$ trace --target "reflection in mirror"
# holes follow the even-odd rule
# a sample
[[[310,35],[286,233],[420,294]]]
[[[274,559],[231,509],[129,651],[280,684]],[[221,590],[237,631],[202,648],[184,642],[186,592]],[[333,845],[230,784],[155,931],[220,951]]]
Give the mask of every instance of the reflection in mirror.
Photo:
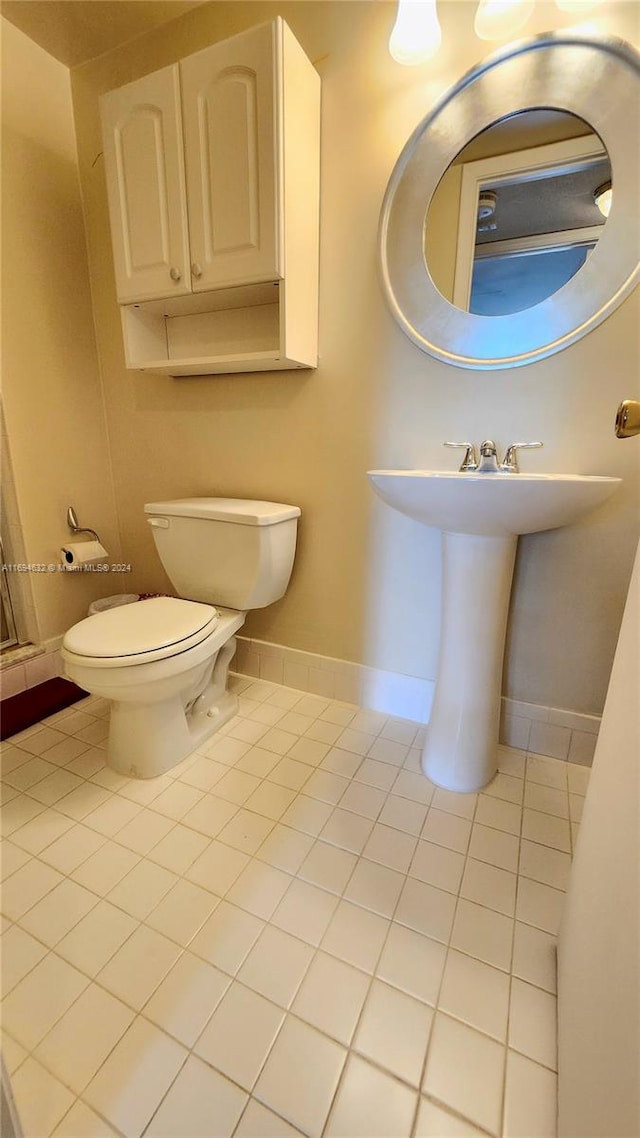
[[[556,292],[579,271],[601,236],[611,198],[611,165],[604,145],[588,123],[572,114],[550,109],[525,110],[490,125],[462,149],[441,179],[426,213],[424,241],[425,257],[430,276],[443,297],[458,308],[482,316],[508,315],[532,307]]]

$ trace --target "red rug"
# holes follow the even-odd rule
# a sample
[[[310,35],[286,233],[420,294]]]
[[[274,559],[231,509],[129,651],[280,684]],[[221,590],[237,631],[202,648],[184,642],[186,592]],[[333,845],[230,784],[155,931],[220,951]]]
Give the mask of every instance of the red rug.
[[[39,722],[45,718],[85,698],[89,693],[68,680],[58,677],[49,680],[16,695],[0,701],[0,739],[4,740]]]

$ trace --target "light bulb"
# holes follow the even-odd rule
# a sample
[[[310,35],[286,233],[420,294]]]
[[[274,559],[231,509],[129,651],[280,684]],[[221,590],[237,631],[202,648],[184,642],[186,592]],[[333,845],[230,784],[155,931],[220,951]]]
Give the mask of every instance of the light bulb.
[[[437,52],[441,44],[442,35],[436,9],[436,0],[398,0],[396,20],[389,41],[389,53],[399,63],[406,66],[414,66],[425,62]]]
[[[478,38],[485,40],[508,38],[518,32],[526,23],[534,11],[534,0],[480,0],[475,18],[475,31]]]
[[[611,182],[607,182],[600,186],[594,193],[594,200],[597,207],[601,214],[607,219],[610,212],[612,200],[612,191]]]
[[[600,0],[556,0],[556,6],[562,11],[572,14],[583,12],[595,7],[602,1]]]

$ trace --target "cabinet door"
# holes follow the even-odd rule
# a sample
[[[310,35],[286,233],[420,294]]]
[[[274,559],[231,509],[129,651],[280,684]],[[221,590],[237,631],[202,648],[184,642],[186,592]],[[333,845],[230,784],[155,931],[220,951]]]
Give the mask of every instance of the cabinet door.
[[[277,205],[279,126],[276,104],[276,57],[279,22],[273,21],[198,52],[181,62],[182,99],[193,291],[271,280],[280,275]]]
[[[107,94],[101,101],[105,161],[118,299],[122,303],[184,294],[191,292],[178,66],[172,65]]]

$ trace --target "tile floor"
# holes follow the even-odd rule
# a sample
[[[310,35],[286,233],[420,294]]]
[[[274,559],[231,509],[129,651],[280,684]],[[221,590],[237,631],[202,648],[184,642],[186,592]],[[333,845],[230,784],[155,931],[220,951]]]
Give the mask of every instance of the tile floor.
[[[94,696],[13,738],[2,754],[2,1045],[26,1138],[130,1138],[291,1138],[472,1138],[479,1135],[546,1138],[555,1134],[556,1064],[555,937],[589,770],[502,747],[496,779],[481,795],[455,795],[436,788],[419,773],[419,726],[264,682],[235,677],[241,712],[226,728],[176,768],[156,781],[129,781],[104,766],[108,706]]]

